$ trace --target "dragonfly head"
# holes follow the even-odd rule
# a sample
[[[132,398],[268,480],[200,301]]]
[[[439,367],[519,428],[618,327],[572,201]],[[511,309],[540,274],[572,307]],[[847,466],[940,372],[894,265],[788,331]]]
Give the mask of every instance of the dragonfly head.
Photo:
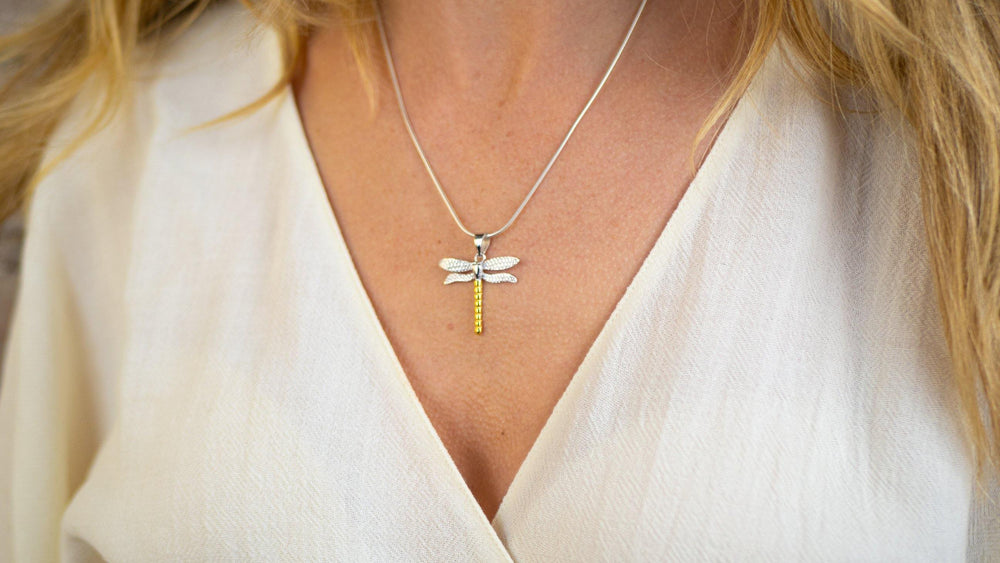
[[[476,234],[474,240],[477,251],[473,261],[473,272],[476,280],[481,280],[483,275],[483,263],[485,260],[485,254],[490,242],[490,238],[484,234]]]

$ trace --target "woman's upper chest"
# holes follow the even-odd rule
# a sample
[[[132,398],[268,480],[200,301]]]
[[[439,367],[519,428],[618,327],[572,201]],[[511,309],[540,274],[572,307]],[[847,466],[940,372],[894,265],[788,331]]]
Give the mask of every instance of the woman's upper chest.
[[[369,114],[363,89],[349,70],[329,66],[331,42],[323,33],[312,41],[309,61],[295,87],[298,107],[331,207],[368,297],[423,407],[487,515],[491,518],[555,405],[666,224],[694,174],[689,152],[697,129],[719,92],[718,75],[668,73],[648,60],[624,62],[610,84],[511,229],[492,239],[486,258],[513,255],[520,261],[505,272],[514,275],[517,283],[486,284],[478,301],[472,283],[443,285],[446,274],[437,264],[445,256],[471,261],[476,251],[472,239],[456,226],[406,134],[391,88],[380,82],[376,109]],[[445,193],[468,228],[490,233],[506,223],[531,187],[585,101],[593,80],[584,80],[571,89],[577,96],[528,95],[493,106],[464,93],[417,105],[434,115],[413,118]],[[673,98],[662,97],[669,74]],[[477,316],[485,329],[481,335],[473,331]]]
[[[291,98],[239,124],[178,138],[163,130],[151,141],[129,210],[123,324],[127,329],[115,390],[114,426],[62,522],[66,534],[96,546],[108,561],[168,558],[344,559],[561,557],[571,559],[732,558],[754,553],[764,558],[843,559],[904,554],[948,560],[963,550],[970,482],[952,406],[927,272],[916,267],[919,211],[885,167],[859,178],[850,168],[895,154],[883,147],[842,148],[843,126],[791,87],[772,57],[747,104],[742,104],[668,221],[603,326],[547,419],[492,523],[487,520],[420,402],[396,357],[356,257],[365,231],[340,224],[309,150]],[[392,233],[403,241],[414,229],[441,228],[442,246],[427,251],[374,248],[367,269],[389,269],[401,287],[421,268],[441,297],[411,316],[446,325],[445,336],[471,330],[472,288],[441,285],[440,257],[464,258],[461,247],[443,247],[450,227],[424,223]],[[586,282],[528,269],[535,245],[512,229],[493,254],[519,254],[518,284],[486,287],[484,337],[527,330],[516,311],[531,281],[541,287]],[[524,339],[448,374],[491,391],[495,372],[534,374],[516,360],[521,348],[569,348],[572,344]],[[92,243],[84,222],[67,213],[60,229]],[[448,349],[433,337],[421,346],[460,359],[466,340]],[[158,89],[161,113],[173,111],[168,83]],[[81,300],[100,300],[98,284],[78,286]],[[440,204],[431,197],[412,212],[440,214]],[[529,230],[533,221],[526,211],[517,229]],[[401,211],[388,217],[411,227]],[[71,253],[71,272],[85,270]],[[571,241],[559,252],[581,252]],[[510,403],[527,395],[507,392]]]

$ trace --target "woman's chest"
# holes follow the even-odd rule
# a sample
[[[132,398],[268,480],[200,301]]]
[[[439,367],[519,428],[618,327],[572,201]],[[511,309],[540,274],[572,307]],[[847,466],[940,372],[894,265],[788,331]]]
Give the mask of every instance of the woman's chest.
[[[491,239],[481,266],[477,266],[475,241],[457,228],[430,184],[398,169],[383,175],[379,167],[366,167],[376,173],[369,177],[335,170],[324,176],[326,193],[366,299],[419,402],[486,515],[491,519],[550,415],[659,237],[689,182],[681,173],[649,178],[644,187],[626,190],[610,176],[590,182],[575,174],[552,176],[547,193],[534,198],[513,229]],[[484,211],[489,220],[502,225],[501,214],[517,207],[506,197],[491,201],[488,191],[474,211]],[[409,162],[411,154],[382,154],[388,162]],[[448,270],[441,265],[442,259],[452,261]]]
[[[109,561],[184,558],[359,560],[468,558],[483,559],[566,557],[571,559],[734,558],[750,553],[764,558],[845,559],[913,553],[916,558],[947,559],[964,550],[970,484],[958,426],[947,414],[950,407],[945,364],[915,327],[928,322],[881,288],[860,292],[858,279],[842,275],[853,256],[793,238],[770,237],[780,268],[750,263],[710,236],[697,237],[708,199],[695,198],[676,212],[685,227],[651,249],[650,261],[599,335],[527,456],[493,522],[488,522],[416,398],[350,264],[346,245],[321,231],[335,226],[330,216],[305,212],[324,198],[318,187],[302,205],[240,220],[239,239],[227,239],[228,225],[214,225],[193,254],[157,256],[142,247],[130,271],[127,341],[121,365],[116,423],[62,522],[65,535],[92,545]],[[470,367],[464,377],[487,377],[496,370],[492,364]]]
[[[204,356],[201,362],[182,361],[176,352],[139,359],[126,372],[118,421],[65,516],[63,532],[93,546],[109,561],[178,559],[360,560],[468,558],[496,560],[561,556],[581,560],[737,558],[836,560],[901,556],[947,560],[963,550],[970,481],[957,434],[933,414],[942,406],[913,386],[859,385],[856,380],[883,368],[871,364],[861,373],[849,362],[827,355],[821,364],[782,367],[742,346],[705,363],[703,352],[677,340],[645,350],[606,338],[587,362],[524,464],[491,527],[384,351],[347,336],[295,345],[287,334],[274,336],[288,351]]]
[[[476,266],[474,238],[463,233],[449,212],[449,204],[470,228],[493,233],[519,209],[558,137],[523,124],[495,118],[477,127],[474,119],[456,115],[431,135],[444,196],[434,188],[390,103],[381,104],[372,115],[358,111],[356,100],[340,91],[344,79],[324,82],[323,68],[315,67],[295,90],[301,115],[332,214],[371,307],[420,404],[488,518],[492,518],[555,407],[653,247],[662,234],[694,174],[686,157],[699,120],[712,101],[705,96],[677,106],[683,116],[656,126],[639,116],[650,111],[662,113],[663,103],[628,98],[620,88],[613,100],[588,116],[590,126],[561,157],[509,229],[490,239],[483,266]],[[670,127],[676,134],[665,137],[662,127]],[[442,125],[440,119],[421,122]],[[445,270],[441,259],[452,261]]]
[[[720,142],[722,159],[709,160],[688,191],[627,291],[592,344],[528,454],[493,522],[488,522],[415,395],[370,300],[304,143],[287,104],[282,122],[254,139],[269,164],[237,184],[226,178],[246,157],[225,133],[153,150],[134,204],[125,278],[124,340],[116,378],[115,424],[62,522],[67,541],[93,546],[108,561],[183,559],[393,560],[398,559],[736,559],[751,553],[765,559],[962,559],[971,486],[928,274],[917,255],[919,211],[888,182],[869,200],[870,190],[849,185],[840,153],[803,140],[780,159],[755,160],[736,150],[757,138],[746,113]],[[405,287],[408,271],[421,269],[440,297],[412,316],[471,331],[471,287],[442,284],[441,257],[472,258],[443,246],[413,253],[370,253],[371,262]],[[524,326],[520,317],[502,315],[534,292],[518,292],[546,274],[527,267],[536,254],[528,243],[510,250],[497,243],[497,254],[519,254],[518,283],[484,288],[485,336]],[[472,365],[455,359],[453,376],[483,382],[499,371],[512,372],[519,353],[535,344],[525,339]],[[220,166],[193,175],[177,165],[203,150]],[[809,131],[836,137],[839,131],[819,118]],[[566,306],[547,320],[555,335]]]

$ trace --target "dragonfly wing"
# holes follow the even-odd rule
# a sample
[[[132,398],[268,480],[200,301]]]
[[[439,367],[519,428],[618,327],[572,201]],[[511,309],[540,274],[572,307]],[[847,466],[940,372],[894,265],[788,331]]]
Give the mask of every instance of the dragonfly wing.
[[[464,274],[458,273],[451,273],[444,279],[444,284],[448,284],[456,282],[465,282],[473,280],[475,276],[473,273],[468,273]]]
[[[483,262],[483,268],[486,270],[504,270],[514,266],[519,262],[518,258],[511,256],[502,256],[488,259]]]
[[[507,273],[499,273],[495,274],[487,273],[483,273],[483,279],[488,282],[493,283],[498,283],[505,282],[516,283],[517,280],[516,277],[511,274]]]
[[[444,269],[451,272],[462,272],[471,271],[473,268],[473,264],[468,261],[451,258],[444,258],[439,262],[439,266]]]

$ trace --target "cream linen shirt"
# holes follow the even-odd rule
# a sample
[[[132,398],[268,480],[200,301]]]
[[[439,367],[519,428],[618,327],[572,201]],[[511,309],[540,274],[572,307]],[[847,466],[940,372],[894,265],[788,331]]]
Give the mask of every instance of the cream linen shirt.
[[[977,500],[969,455],[964,446],[924,244],[914,153],[905,128],[885,115],[840,114],[812,96],[777,49],[771,53],[548,419],[491,523],[485,517],[415,396],[361,284],[325,194],[290,91],[248,117],[191,133],[182,130],[252,101],[273,83],[281,69],[279,42],[236,1],[211,8],[180,41],[152,56],[119,114],[40,184],[27,218],[21,280],[3,366],[0,418],[0,559],[19,562],[66,561],[936,561],[999,560],[998,509]],[[52,141],[49,157],[59,150],[94,100],[83,95]]]

